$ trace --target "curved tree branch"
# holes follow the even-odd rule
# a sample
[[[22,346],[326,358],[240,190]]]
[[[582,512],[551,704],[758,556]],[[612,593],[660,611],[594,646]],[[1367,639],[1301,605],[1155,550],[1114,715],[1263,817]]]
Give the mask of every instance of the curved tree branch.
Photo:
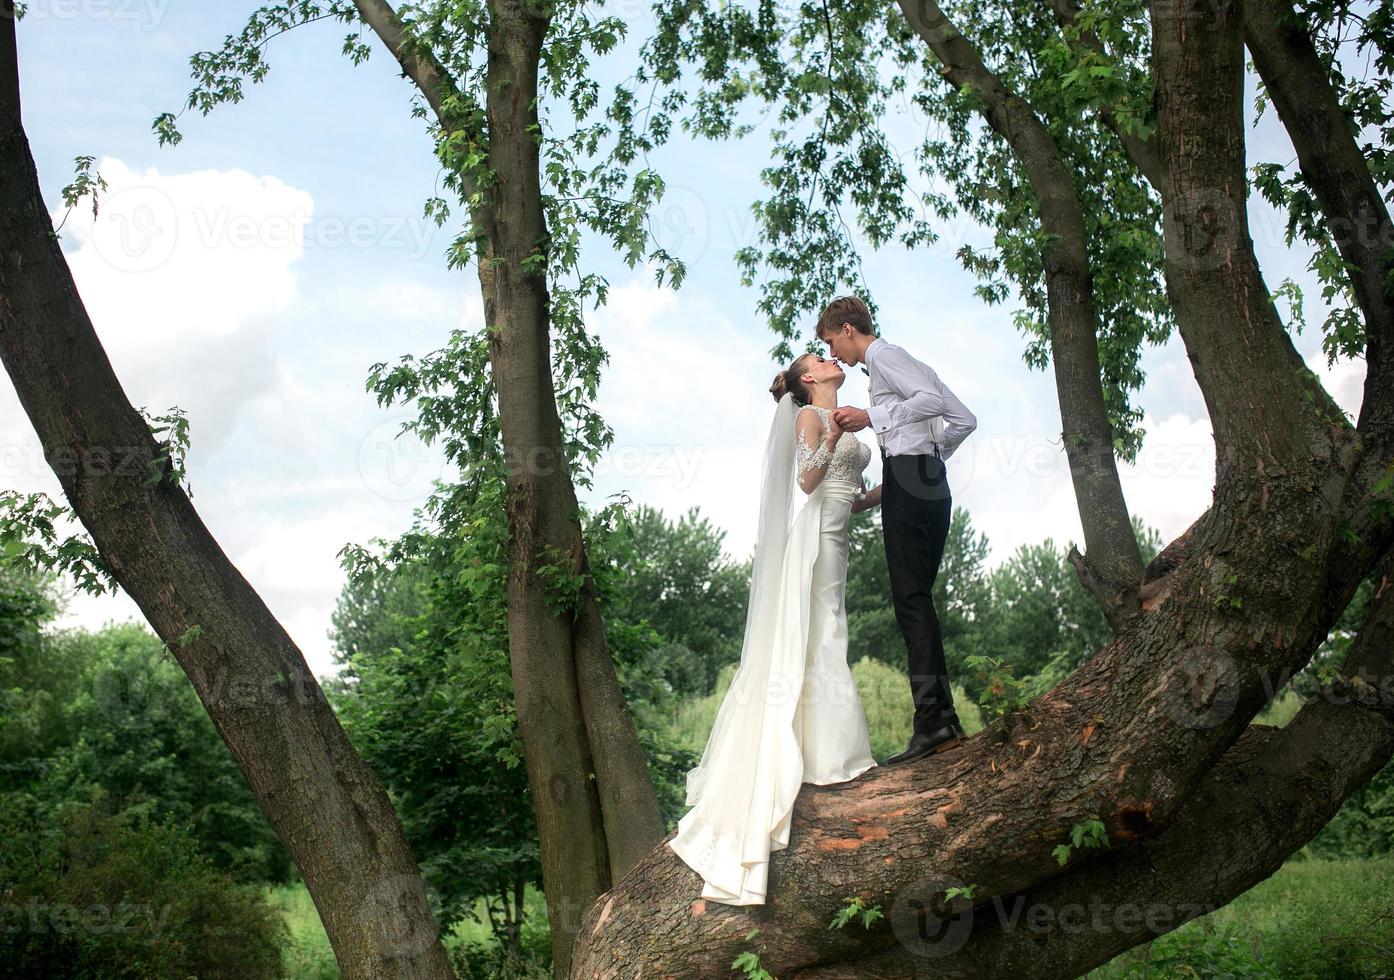
[[[796,972],[797,979],[1028,976],[1045,979],[1078,977],[1121,953],[1226,904],[1272,874],[1333,818],[1345,799],[1385,766],[1394,754],[1394,595],[1386,559],[1376,600],[1337,681],[1308,703],[1285,727],[1251,726],[1214,768],[1167,829],[1145,842],[1091,859],[1027,891],[969,908],[962,900],[952,909],[931,910],[932,895],[908,891],[897,896],[884,927],[899,937],[899,947],[850,965],[834,964]]]
[[[1126,154],[1146,180],[1155,188],[1160,188],[1165,175],[1154,139],[1145,139],[1129,132],[1124,128],[1111,107],[1104,105],[1099,107],[1100,118],[1117,137]],[[1075,27],[1080,9],[1076,0],[1045,0],[1061,27]],[[1101,40],[1095,32],[1083,28],[1079,33],[1080,40],[1094,53],[1107,59],[1107,52]]]
[[[1308,32],[1288,0],[1246,0],[1243,6],[1245,40],[1255,64],[1296,151],[1301,172],[1316,197],[1337,250],[1345,262],[1366,332],[1366,379],[1357,429],[1361,437],[1361,457],[1347,488],[1343,508],[1347,532],[1332,566],[1339,572],[1368,563],[1369,556],[1381,553],[1394,539],[1388,478],[1394,471],[1394,285],[1389,281],[1394,268],[1394,223],[1339,102],[1336,91]],[[1336,574],[1331,588],[1333,604],[1341,601],[1348,574]]]
[[[941,73],[948,83],[981,97],[983,117],[1008,143],[1025,169],[1038,206],[1042,230],[1050,237],[1044,256],[1051,349],[1065,445],[1087,552],[1076,565],[1081,581],[1094,596],[1115,630],[1138,611],[1138,591],[1143,573],[1141,555],[1119,479],[1102,386],[1092,279],[1084,220],[1073,177],[1056,143],[1029,103],[1000,83],[1000,79],[985,66],[975,46],[962,35],[933,0],[900,0],[899,6],[910,24],[942,63]]]

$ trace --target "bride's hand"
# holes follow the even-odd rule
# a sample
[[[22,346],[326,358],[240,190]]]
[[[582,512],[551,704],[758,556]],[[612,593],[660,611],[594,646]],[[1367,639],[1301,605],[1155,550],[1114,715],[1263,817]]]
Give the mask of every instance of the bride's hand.
[[[832,414],[830,412],[827,417],[827,430],[824,436],[824,442],[831,449],[838,440],[843,431]]]
[[[880,504],[881,498],[882,485],[878,485],[869,490],[862,496],[855,500],[851,508],[851,513],[855,514],[869,509]]]

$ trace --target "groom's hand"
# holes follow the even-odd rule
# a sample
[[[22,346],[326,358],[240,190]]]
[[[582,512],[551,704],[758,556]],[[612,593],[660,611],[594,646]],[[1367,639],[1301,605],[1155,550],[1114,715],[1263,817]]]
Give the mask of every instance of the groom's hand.
[[[852,407],[839,407],[833,411],[832,416],[843,431],[852,432],[858,431],[867,427],[871,424],[868,412],[863,409]]]

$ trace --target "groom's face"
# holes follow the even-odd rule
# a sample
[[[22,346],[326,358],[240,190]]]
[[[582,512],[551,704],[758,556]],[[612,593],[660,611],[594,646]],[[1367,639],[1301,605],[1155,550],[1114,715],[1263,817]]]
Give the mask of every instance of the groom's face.
[[[824,333],[822,339],[828,346],[831,357],[845,364],[854,365],[860,362],[860,355],[852,338],[853,330],[850,324],[844,324],[835,330]]]

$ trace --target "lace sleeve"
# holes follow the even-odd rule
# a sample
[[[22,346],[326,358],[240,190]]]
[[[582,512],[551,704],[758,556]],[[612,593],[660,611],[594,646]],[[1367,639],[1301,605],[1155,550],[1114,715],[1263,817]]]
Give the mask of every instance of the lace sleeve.
[[[831,460],[833,453],[824,443],[821,438],[817,438],[816,448],[810,444],[810,438],[825,431],[821,416],[816,412],[812,413],[817,420],[816,427],[805,424],[801,417],[797,428],[795,452],[796,464],[796,474],[800,487],[806,493],[810,493],[820,483]]]

